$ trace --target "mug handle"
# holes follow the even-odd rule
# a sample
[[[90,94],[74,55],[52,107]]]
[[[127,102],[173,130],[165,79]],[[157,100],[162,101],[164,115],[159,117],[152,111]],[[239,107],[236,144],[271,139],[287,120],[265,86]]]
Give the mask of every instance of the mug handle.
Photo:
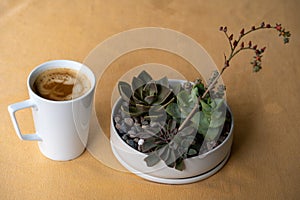
[[[22,134],[19,127],[18,123],[15,116],[15,112],[19,110],[27,108],[32,107],[36,109],[37,108],[35,103],[30,99],[27,100],[13,104],[8,106],[8,110],[16,133],[21,140],[38,141],[42,141],[42,140],[36,133],[34,134]]]

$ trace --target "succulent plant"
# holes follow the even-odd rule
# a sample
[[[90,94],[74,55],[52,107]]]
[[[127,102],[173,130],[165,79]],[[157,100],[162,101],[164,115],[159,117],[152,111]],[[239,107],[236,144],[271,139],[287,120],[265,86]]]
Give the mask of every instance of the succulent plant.
[[[252,45],[252,40],[245,45],[244,37],[253,32],[264,29],[273,29],[279,32],[279,36],[283,37],[284,44],[289,42],[291,34],[287,31],[280,24],[272,25],[263,23],[257,27],[253,26],[250,30],[246,31],[242,29],[238,37],[234,40],[233,34],[229,35],[226,27],[220,27],[220,31],[224,32],[229,42],[231,52],[227,58],[224,54],[225,61],[224,65],[220,72],[213,72],[213,73],[206,86],[198,79],[194,83],[188,82],[170,87],[167,77],[165,77],[155,82],[147,72],[143,71],[137,76],[133,78],[131,87],[127,82],[119,82],[118,89],[123,101],[120,111],[124,116],[119,113],[115,118],[115,126],[123,140],[127,142],[130,146],[148,155],[145,159],[148,167],[153,166],[162,160],[168,166],[180,170],[184,169],[184,159],[204,153],[214,148],[225,140],[231,128],[231,116],[223,99],[225,87],[224,85],[217,85],[218,80],[226,69],[230,67],[230,62],[236,55],[245,50],[255,51],[255,55],[251,63],[255,73],[261,70],[261,58],[266,48],[258,49],[256,45]]]
[[[120,112],[126,115],[121,123],[119,123],[121,115],[118,115],[118,120],[115,119],[116,127],[124,140],[131,146],[139,151],[147,154],[145,161],[148,167],[153,166],[161,160],[168,166],[182,171],[185,167],[183,160],[186,158],[198,155],[200,151],[204,154],[205,150],[201,149],[204,140],[211,141],[215,140],[222,130],[222,125],[225,119],[223,114],[219,110],[224,101],[219,100],[212,100],[210,95],[200,101],[198,98],[206,89],[203,83],[199,79],[194,83],[188,82],[181,84],[169,85],[168,80],[164,78],[158,81],[154,81],[148,73],[144,71],[132,79],[132,86],[124,82],[119,82],[119,90],[123,100]],[[195,113],[189,122],[189,126],[180,127],[184,120],[192,111],[196,104],[199,110]],[[164,118],[160,117],[164,114]]]
[[[150,75],[146,71],[142,71],[138,76],[133,78],[131,86],[127,82],[120,81],[118,85],[119,92],[122,98],[128,104],[123,104],[121,108],[123,112],[124,112],[133,117],[137,117],[142,116],[148,118],[158,118],[163,115],[162,110],[169,104],[175,100],[175,96],[169,86],[168,79],[165,77],[155,82]]]

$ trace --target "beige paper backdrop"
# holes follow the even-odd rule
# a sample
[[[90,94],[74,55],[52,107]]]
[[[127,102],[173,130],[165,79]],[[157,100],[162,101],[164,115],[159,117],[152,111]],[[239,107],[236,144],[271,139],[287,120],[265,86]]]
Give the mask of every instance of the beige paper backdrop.
[[[296,0],[267,0],[263,1],[253,0],[210,1],[192,0],[188,1],[166,0],[114,0],[110,1],[82,0],[57,0],[53,1],[35,0],[1,0],[0,5],[0,138],[0,199],[217,199],[298,199],[300,190],[300,152],[299,148],[300,136],[300,92],[300,27],[300,2]],[[223,169],[208,179],[192,184],[176,186],[159,184],[146,181],[132,174],[111,169],[96,159],[87,151],[77,159],[67,162],[54,162],[43,157],[39,151],[36,142],[28,142],[20,141],[14,132],[7,110],[9,104],[27,99],[26,79],[31,70],[40,63],[54,59],[69,59],[83,62],[92,49],[109,37],[120,32],[134,28],[149,27],[163,27],[179,31],[191,37],[204,47],[218,66],[223,64],[223,53],[229,51],[223,34],[218,31],[220,25],[227,25],[230,31],[238,33],[242,27],[249,28],[253,25],[259,25],[261,21],[273,23],[279,22],[292,32],[291,44],[284,46],[276,34],[267,35],[261,32],[250,38],[261,46],[266,45],[267,50],[263,58],[263,70],[257,74],[252,74],[249,62],[253,54],[245,53],[232,62],[232,68],[225,72],[223,79],[227,87],[227,99],[235,117],[234,142],[230,159]],[[96,106],[101,95],[111,95],[111,80],[115,80],[122,75],[117,69],[121,66],[127,67],[140,65],[151,61],[173,66],[190,79],[194,79],[196,74],[185,61],[173,55],[154,51],[133,53],[117,59],[99,82],[97,90],[104,94],[96,93]],[[25,110],[17,113],[23,132],[34,132],[30,110]],[[104,113],[103,126],[109,131],[109,110]]]

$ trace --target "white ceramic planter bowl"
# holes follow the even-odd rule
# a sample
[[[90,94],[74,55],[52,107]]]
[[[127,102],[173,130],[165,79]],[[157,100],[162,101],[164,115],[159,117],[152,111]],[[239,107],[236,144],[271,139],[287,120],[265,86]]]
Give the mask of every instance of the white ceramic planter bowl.
[[[159,161],[156,165],[152,167],[148,167],[144,160],[147,155],[143,153],[136,150],[128,145],[119,135],[114,125],[113,118],[117,111],[120,107],[121,103],[121,98],[119,98],[113,107],[112,112],[111,119],[110,138],[111,146],[116,157],[122,165],[130,171],[138,175],[139,173],[149,175],[155,177],[167,179],[176,179],[189,178],[203,174],[207,173],[212,170],[216,167],[226,159],[227,159],[231,149],[233,137],[233,129],[234,123],[232,114],[230,110],[229,111],[232,118],[230,132],[227,137],[222,143],[212,150],[204,154],[183,160],[186,168],[182,171],[167,167],[163,161]],[[215,170],[214,173],[217,171],[219,170]]]

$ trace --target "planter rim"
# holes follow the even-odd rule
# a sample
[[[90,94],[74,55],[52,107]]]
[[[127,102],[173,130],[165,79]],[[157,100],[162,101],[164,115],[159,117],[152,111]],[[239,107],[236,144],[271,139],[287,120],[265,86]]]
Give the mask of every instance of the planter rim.
[[[199,174],[195,176],[193,176],[182,178],[170,178],[158,177],[154,175],[146,173],[141,172],[134,168],[130,166],[127,162],[122,159],[116,150],[114,146],[112,146],[112,150],[118,161],[128,170],[138,176],[145,179],[150,181],[159,183],[177,185],[184,184],[188,184],[203,180],[213,175],[221,169],[227,162],[230,156],[230,150],[227,154],[223,160],[213,168],[204,173]]]

